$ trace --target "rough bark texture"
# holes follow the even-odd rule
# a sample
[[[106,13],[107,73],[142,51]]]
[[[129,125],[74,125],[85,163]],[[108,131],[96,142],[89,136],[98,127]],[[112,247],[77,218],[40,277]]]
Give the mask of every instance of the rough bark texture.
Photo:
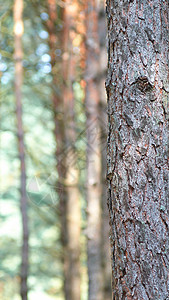
[[[86,122],[87,144],[87,189],[86,193],[87,201],[87,244],[88,266],[89,287],[88,296],[88,300],[103,300],[103,292],[101,260],[101,153],[100,134],[99,111],[99,92],[96,80],[99,70],[99,57],[98,59],[99,52],[98,23],[96,5],[96,1],[86,1],[86,79],[86,98],[85,96],[87,124]]]
[[[169,42],[169,5],[168,1],[157,0],[153,1],[113,1],[107,0],[108,40],[108,75],[106,85],[107,89],[109,126],[108,139],[108,201],[110,213],[113,285],[113,299],[146,299],[160,300],[169,299],[169,169]]]
[[[23,4],[23,0],[15,0],[14,5],[14,49],[15,71],[15,89],[16,107],[17,127],[18,145],[20,162],[21,174],[21,182],[20,191],[21,195],[20,204],[22,220],[23,242],[22,249],[22,253],[21,274],[20,272],[21,280],[21,285],[20,289],[21,295],[22,300],[27,300],[28,286],[27,287],[28,267],[28,234],[29,236],[28,227],[27,205],[26,184],[26,178],[25,157],[24,136],[22,120],[22,95],[21,90],[22,86],[23,74],[22,60],[23,56],[22,47],[23,22],[22,20]]]

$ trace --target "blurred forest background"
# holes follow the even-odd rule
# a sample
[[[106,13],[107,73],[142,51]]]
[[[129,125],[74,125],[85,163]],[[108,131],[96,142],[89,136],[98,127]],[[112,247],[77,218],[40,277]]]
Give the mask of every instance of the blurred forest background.
[[[0,219],[0,299],[5,300],[28,300],[64,300],[94,300],[111,300],[111,283],[109,249],[109,220],[107,208],[105,175],[106,171],[106,138],[107,126],[105,84],[105,77],[107,65],[105,8],[103,0],[13,0],[0,1],[0,66],[1,156],[0,176],[1,184]]]

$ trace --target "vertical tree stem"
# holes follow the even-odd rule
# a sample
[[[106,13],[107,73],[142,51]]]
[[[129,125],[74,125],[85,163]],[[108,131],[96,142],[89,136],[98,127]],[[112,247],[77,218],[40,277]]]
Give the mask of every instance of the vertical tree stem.
[[[24,136],[22,120],[22,93],[21,93],[23,77],[23,72],[22,61],[23,55],[22,46],[23,24],[22,16],[23,10],[23,0],[15,0],[14,5],[14,49],[15,71],[15,89],[16,107],[17,127],[18,145],[20,162],[21,172],[21,185],[20,189],[21,195],[20,203],[22,220],[23,242],[22,249],[21,277],[21,288],[20,286],[22,300],[27,300],[28,286],[27,287],[28,267],[28,238],[29,234],[28,229],[27,203],[26,186],[26,178],[25,157]]]

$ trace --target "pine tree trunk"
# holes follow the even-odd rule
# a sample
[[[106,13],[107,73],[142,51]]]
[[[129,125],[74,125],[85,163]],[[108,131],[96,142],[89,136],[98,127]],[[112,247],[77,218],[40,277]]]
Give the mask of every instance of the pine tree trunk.
[[[169,55],[169,6],[168,1],[157,0],[153,1],[113,1],[107,0],[108,40],[109,45],[108,52],[108,75],[106,85],[107,89],[109,126],[108,139],[108,170],[107,174],[108,184],[108,201],[110,214],[113,287],[113,299],[162,300],[169,299],[169,200]]]
[[[86,83],[86,95],[85,99],[87,120],[86,124],[87,144],[87,189],[86,193],[87,203],[87,244],[88,266],[89,287],[88,294],[88,300],[103,300],[102,268],[101,263],[101,186],[101,151],[100,134],[99,111],[99,92],[97,82],[97,75],[99,71],[99,62],[98,64],[99,55],[98,21],[95,1],[86,1],[86,77],[85,75]]]
[[[61,236],[61,240],[63,248],[63,259],[64,295],[66,300],[80,300],[80,232],[81,222],[80,199],[78,185],[78,172],[76,164],[77,160],[74,144],[76,137],[76,132],[74,116],[74,99],[72,83],[73,83],[75,68],[75,63],[72,48],[72,42],[71,38],[72,30],[72,26],[78,5],[76,9],[72,11],[73,4],[77,5],[76,1],[70,1],[65,4],[60,17],[62,17],[64,27],[62,32],[56,32],[56,26],[59,22],[57,12],[56,2],[53,0],[48,0],[49,19],[47,25],[49,33],[49,42],[52,68],[53,82],[53,102],[55,126],[55,135],[57,146],[56,154],[57,162],[57,169],[59,177],[56,188],[60,198]],[[60,48],[63,50],[62,57],[62,66],[61,63],[61,59],[56,57],[56,50]]]
[[[65,180],[65,186],[67,197],[66,209],[67,237],[67,244],[65,250],[65,290],[66,300],[80,300],[80,296],[81,290],[80,286],[81,282],[80,265],[80,241],[81,219],[80,196],[78,182],[79,184],[79,174],[77,164],[77,155],[75,146],[76,136],[75,109],[75,102],[73,88],[73,84],[75,81],[77,62],[74,50],[73,42],[76,36],[76,20],[78,15],[79,3],[75,0],[66,1],[63,13],[63,19],[64,23],[63,34],[63,53],[62,57],[63,61],[63,94],[64,112],[65,134],[66,157],[65,162],[66,169]]]
[[[53,107],[54,129],[54,135],[56,143],[56,166],[58,177],[55,187],[56,192],[59,196],[59,214],[61,226],[60,235],[60,240],[62,247],[62,251],[61,258],[63,266],[63,281],[64,283],[62,289],[64,294],[66,294],[65,283],[66,279],[65,268],[65,252],[67,248],[67,231],[66,210],[67,196],[64,184],[65,176],[66,172],[65,165],[65,157],[64,153],[65,145],[65,135],[64,112],[64,107],[62,95],[62,89],[63,79],[61,75],[61,70],[62,62],[61,55],[56,55],[56,50],[62,48],[61,39],[61,32],[57,31],[58,25],[60,20],[59,19],[56,2],[55,0],[47,0],[49,18],[47,22],[47,28],[49,35],[49,44],[51,60],[52,70],[52,103]],[[65,297],[67,299],[66,295]]]
[[[25,157],[24,136],[22,120],[22,95],[21,90],[22,86],[23,74],[22,60],[23,56],[22,47],[23,22],[22,20],[23,4],[23,0],[15,0],[14,5],[14,49],[15,71],[15,89],[16,107],[17,127],[18,145],[20,162],[21,174],[21,196],[20,203],[22,220],[23,240],[22,250],[21,277],[21,288],[20,286],[21,296],[22,300],[27,300],[28,286],[27,288],[28,266],[28,234],[29,236],[28,227],[27,205],[26,184],[26,178]]]

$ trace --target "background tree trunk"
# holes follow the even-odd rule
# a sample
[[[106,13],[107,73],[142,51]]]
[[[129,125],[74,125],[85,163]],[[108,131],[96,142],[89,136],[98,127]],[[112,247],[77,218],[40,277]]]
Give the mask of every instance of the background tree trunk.
[[[61,257],[63,268],[63,281],[64,283],[62,288],[66,300],[69,299],[67,295],[69,294],[66,288],[67,276],[66,267],[67,263],[65,257],[65,253],[67,250],[67,236],[68,226],[66,218],[67,214],[67,210],[66,206],[67,200],[67,195],[66,190],[64,184],[66,173],[64,149],[65,151],[65,134],[64,111],[64,105],[63,101],[62,92],[63,80],[61,72],[62,66],[62,62],[61,53],[59,57],[56,54],[57,49],[60,49],[60,54],[62,49],[61,36],[62,32],[57,31],[57,26],[59,23],[59,17],[62,18],[62,13],[60,8],[60,17],[57,10],[56,0],[47,0],[49,19],[46,24],[49,35],[49,44],[51,60],[52,70],[52,96],[53,114],[55,127],[54,128],[54,133],[56,144],[56,160],[57,164],[56,167],[58,175],[55,188],[57,193],[59,197],[59,214],[61,227],[60,234],[60,240],[62,247],[63,251]]]
[[[76,36],[76,20],[78,16],[78,1],[75,0],[71,1],[66,1],[63,13],[64,28],[63,31],[63,53],[62,57],[63,61],[63,96],[64,112],[65,134],[66,155],[65,160],[66,171],[65,178],[65,185],[67,197],[66,210],[67,236],[67,244],[65,250],[65,284],[66,300],[80,300],[80,285],[81,281],[80,266],[80,242],[81,220],[80,195],[78,183],[79,181],[79,173],[77,165],[77,156],[75,144],[76,138],[75,108],[75,101],[73,89],[73,85],[75,81],[77,63],[73,42]]]
[[[113,286],[113,299],[156,299],[161,300],[169,298],[169,221],[168,217],[169,209],[169,125],[169,62],[168,58],[169,40],[169,6],[168,1],[114,1],[107,0],[108,35],[108,68],[107,87],[109,124],[108,141],[108,201],[110,213]]]
[[[63,248],[64,288],[65,300],[80,300],[80,283],[81,279],[80,274],[80,237],[81,219],[80,198],[78,184],[78,170],[76,165],[77,161],[76,151],[74,145],[76,138],[76,129],[74,117],[75,105],[73,91],[73,83],[75,79],[75,74],[76,64],[73,52],[73,46],[72,41],[76,34],[73,25],[76,19],[78,4],[76,1],[69,1],[65,3],[61,13],[61,17],[64,25],[63,31],[57,34],[56,29],[56,25],[58,21],[56,2],[52,0],[48,0],[48,9],[50,17],[47,24],[49,33],[49,40],[53,80],[53,101],[55,125],[55,135],[57,146],[56,154],[57,162],[57,169],[59,178],[57,184],[57,191],[59,194],[60,201],[61,227],[61,239]],[[59,58],[56,57],[56,51],[58,48],[62,49],[62,65]],[[60,44],[57,43],[59,39]]]
[[[98,18],[95,1],[86,1],[86,77],[85,75],[86,83],[86,94],[85,99],[87,123],[86,121],[87,147],[87,189],[86,193],[87,203],[87,244],[88,266],[89,287],[88,294],[88,300],[103,300],[102,268],[101,263],[101,150],[100,135],[99,112],[99,104],[100,100],[97,82],[97,75],[99,71],[99,50],[98,27]]]
[[[21,188],[20,186],[21,194],[20,204],[21,210],[22,221],[23,239],[22,252],[21,275],[21,285],[20,289],[21,295],[22,300],[27,300],[28,286],[27,288],[28,266],[28,234],[29,236],[28,227],[27,205],[26,184],[26,178],[25,157],[24,136],[22,120],[22,95],[21,91],[22,87],[23,75],[22,59],[23,57],[22,46],[23,24],[22,18],[23,8],[23,0],[15,0],[13,13],[14,15],[14,49],[15,71],[15,90],[16,106],[17,128],[18,144],[20,161],[21,173]]]

